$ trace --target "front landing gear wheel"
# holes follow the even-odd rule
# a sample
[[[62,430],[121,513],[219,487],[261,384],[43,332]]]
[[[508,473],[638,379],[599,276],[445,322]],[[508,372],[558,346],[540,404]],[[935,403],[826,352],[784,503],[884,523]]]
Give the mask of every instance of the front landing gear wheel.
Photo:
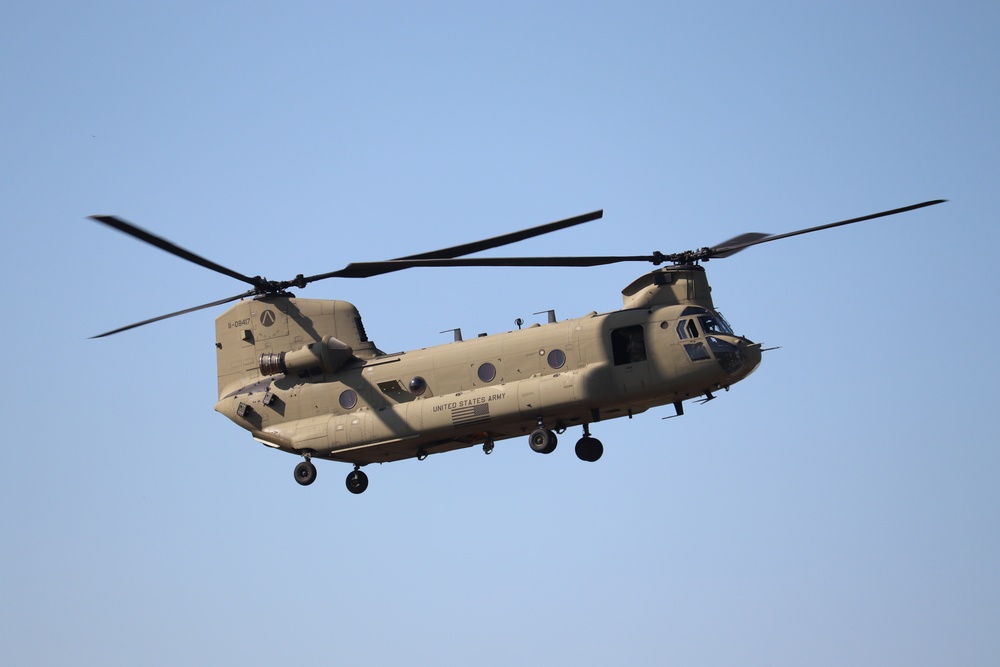
[[[555,449],[557,445],[557,436],[553,431],[542,428],[538,428],[529,435],[529,444],[532,450],[539,453],[546,454],[552,453]]]
[[[315,481],[317,474],[315,466],[309,461],[302,461],[294,468],[294,475],[295,479],[300,485],[307,486],[311,484]]]
[[[346,485],[348,490],[354,494],[361,494],[367,489],[369,482],[367,475],[360,470],[356,469],[349,474],[346,479]]]
[[[600,440],[589,436],[584,436],[576,443],[575,451],[578,458],[583,461],[590,462],[595,462],[600,459],[603,453],[603,445]]]

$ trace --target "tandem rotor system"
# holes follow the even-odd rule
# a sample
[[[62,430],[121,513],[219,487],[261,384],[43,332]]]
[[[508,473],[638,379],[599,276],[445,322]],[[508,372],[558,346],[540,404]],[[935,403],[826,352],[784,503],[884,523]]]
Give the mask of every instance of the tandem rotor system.
[[[289,280],[273,281],[257,275],[251,277],[198,255],[116,216],[94,215],[89,218],[176,256],[249,285],[250,289],[235,295],[130,324],[97,335],[92,338],[104,337],[170,318],[248,298],[283,295],[291,288],[303,288],[312,283],[331,278],[368,278],[405,269],[428,267],[591,267],[626,262],[648,262],[658,266],[663,263],[686,264],[728,257],[748,247],[818,231],[894,215],[942,203],[947,200],[937,199],[854,218],[780,234],[746,233],[710,247],[668,254],[655,251],[647,255],[605,256],[480,257],[471,259],[467,255],[510,244],[602,218],[603,209],[573,217],[491,238],[390,260],[351,263],[339,270],[307,276],[300,274]]]

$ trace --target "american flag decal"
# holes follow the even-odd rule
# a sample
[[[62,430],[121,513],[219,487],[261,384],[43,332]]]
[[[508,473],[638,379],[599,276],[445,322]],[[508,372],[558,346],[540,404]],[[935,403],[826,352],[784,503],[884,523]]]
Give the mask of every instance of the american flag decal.
[[[489,403],[485,403],[453,409],[451,413],[453,426],[462,426],[483,423],[490,421]]]

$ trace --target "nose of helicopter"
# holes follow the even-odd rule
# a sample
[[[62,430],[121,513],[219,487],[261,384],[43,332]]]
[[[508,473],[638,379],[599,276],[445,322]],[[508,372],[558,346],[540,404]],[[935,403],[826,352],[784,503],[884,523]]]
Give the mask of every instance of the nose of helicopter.
[[[732,335],[715,335],[707,337],[709,345],[717,362],[733,382],[743,379],[755,370],[761,361],[761,345],[743,337]]]
[[[740,379],[744,378],[752,373],[759,365],[762,359],[761,343],[755,343],[745,338],[741,338],[738,347],[743,358],[744,362],[743,366],[740,370]]]

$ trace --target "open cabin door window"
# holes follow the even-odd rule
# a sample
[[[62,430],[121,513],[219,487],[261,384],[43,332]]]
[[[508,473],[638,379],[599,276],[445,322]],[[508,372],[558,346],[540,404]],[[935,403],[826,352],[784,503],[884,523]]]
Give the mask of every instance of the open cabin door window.
[[[636,363],[647,360],[644,332],[642,325],[635,325],[612,330],[611,338],[614,366]]]

